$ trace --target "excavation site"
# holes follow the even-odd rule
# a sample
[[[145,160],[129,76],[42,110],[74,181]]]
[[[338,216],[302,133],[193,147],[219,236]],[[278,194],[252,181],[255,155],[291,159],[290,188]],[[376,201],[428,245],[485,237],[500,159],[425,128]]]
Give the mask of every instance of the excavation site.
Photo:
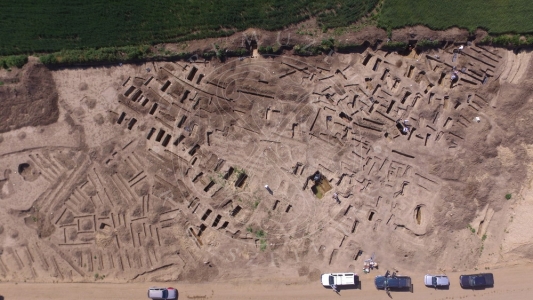
[[[14,282],[155,282],[175,281],[197,283],[243,279],[288,278],[292,281],[318,281],[323,272],[355,272],[370,278],[389,269],[405,274],[425,272],[448,272],[477,269],[482,270],[532,259],[533,236],[529,224],[533,205],[525,199],[531,193],[533,138],[529,128],[533,120],[531,51],[511,50],[467,43],[442,42],[439,48],[422,50],[412,47],[400,52],[371,45],[346,54],[332,51],[317,56],[261,55],[254,50],[252,57],[229,57],[224,61],[196,56],[181,60],[95,66],[49,68],[32,60],[23,68],[0,72],[0,97],[4,104],[0,114],[0,280]],[[379,270],[365,274],[363,266],[369,259],[379,263]]]

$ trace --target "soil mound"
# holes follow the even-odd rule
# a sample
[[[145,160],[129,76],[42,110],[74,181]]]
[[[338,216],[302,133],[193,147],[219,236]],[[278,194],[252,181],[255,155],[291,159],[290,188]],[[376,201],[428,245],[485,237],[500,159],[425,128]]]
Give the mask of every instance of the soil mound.
[[[0,79],[5,84],[0,87],[0,98],[2,102],[2,110],[0,110],[0,133],[5,132],[27,126],[35,126],[52,124],[56,122],[59,116],[58,103],[58,95],[55,83],[49,70],[43,65],[28,65],[19,73],[15,72],[8,78]]]

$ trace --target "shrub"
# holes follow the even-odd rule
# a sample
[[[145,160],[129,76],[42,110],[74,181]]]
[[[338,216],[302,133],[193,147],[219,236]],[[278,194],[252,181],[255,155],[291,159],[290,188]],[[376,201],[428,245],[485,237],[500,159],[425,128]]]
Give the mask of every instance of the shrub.
[[[261,239],[260,242],[260,249],[261,251],[265,251],[267,247],[267,241],[265,239]]]
[[[434,48],[438,48],[440,45],[440,41],[438,40],[429,40],[425,39],[417,42],[416,47],[419,48],[425,49]]]
[[[476,230],[469,224],[468,224],[467,228],[473,233],[475,234]]]
[[[216,56],[216,52],[214,51],[206,51],[208,52],[203,52],[201,56],[206,59],[210,59]]]
[[[321,47],[323,51],[330,51],[328,50],[333,49],[335,42],[333,38],[328,38],[330,39],[326,39],[322,40],[321,44],[320,48]]]
[[[25,55],[14,55],[10,56],[0,57],[0,68],[2,68],[9,69],[13,67],[22,68],[28,61],[28,57]]]
[[[255,202],[254,200],[253,207],[254,209],[257,208],[260,203],[260,200],[256,200]]]
[[[389,51],[402,51],[406,49],[408,44],[404,42],[387,42],[387,43],[382,45],[381,48],[382,50]]]
[[[258,238],[262,238],[265,237],[265,232],[261,229],[260,229],[255,232],[255,233]]]
[[[508,194],[505,195],[505,199],[508,200],[510,200],[512,196],[509,192]]]
[[[313,46],[309,46],[295,45],[293,49],[295,55],[304,56],[312,56],[317,55],[323,52],[324,50],[321,46],[319,47]]]
[[[111,47],[95,49],[94,48],[79,50],[65,50],[40,56],[39,58],[41,62],[46,65],[62,64],[69,65],[76,64],[109,62],[128,61],[143,59],[151,56],[151,47],[147,45],[141,45],[139,46]]]
[[[283,48],[278,45],[272,45],[274,46],[268,45],[266,46],[261,46],[258,48],[258,52],[261,54],[279,54],[282,52]]]
[[[226,56],[231,57],[235,57],[248,56],[250,53],[247,49],[243,48],[237,48],[239,49],[230,50],[226,50]]]
[[[57,60],[55,55],[53,54],[48,54],[39,57],[40,62],[46,65],[52,65],[57,63]]]

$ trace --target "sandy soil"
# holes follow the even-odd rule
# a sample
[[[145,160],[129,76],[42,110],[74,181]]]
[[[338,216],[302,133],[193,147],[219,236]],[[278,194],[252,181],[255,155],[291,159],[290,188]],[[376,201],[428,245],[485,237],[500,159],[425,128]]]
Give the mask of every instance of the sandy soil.
[[[355,299],[389,299],[385,292],[376,290],[373,285],[373,277],[369,274],[362,277],[362,290],[341,290],[340,295],[336,295],[331,289],[322,288],[318,280],[311,283],[302,283],[291,280],[270,279],[266,282],[243,280],[239,282],[194,284],[169,282],[163,283],[121,284],[107,284],[97,283],[72,284],[0,283],[0,294],[5,300],[18,299],[52,299],[56,300],[69,299],[84,299],[88,297],[99,300],[114,299],[146,299],[146,289],[151,286],[171,286],[177,288],[179,293],[178,299],[327,299],[342,298]],[[532,288],[529,283],[533,270],[532,265],[527,265],[491,270],[495,277],[495,287],[482,290],[462,290],[458,283],[459,273],[448,273],[451,283],[449,290],[436,290],[423,286],[423,272],[413,277],[414,293],[404,292],[391,292],[392,299],[430,300],[459,299],[480,299],[493,300],[508,299],[525,300],[531,298]]]
[[[220,282],[229,282],[252,292],[272,289],[294,293],[278,282],[293,281],[304,294],[332,293],[315,286],[319,274],[329,272],[361,272],[364,260],[374,257],[382,269],[397,269],[415,279],[426,273],[484,270],[531,261],[533,239],[528,226],[532,209],[533,151],[529,125],[533,120],[533,72],[529,53],[468,45],[458,55],[452,42],[445,48],[423,53],[391,53],[369,47],[354,53],[310,57],[282,56],[231,58],[224,62],[198,60],[50,70],[32,64],[17,73],[0,72],[3,82],[0,92],[6,96],[23,86],[37,87],[44,79],[27,75],[38,69],[48,78],[37,95],[48,95],[58,114],[49,111],[53,124],[26,126],[29,119],[5,118],[1,128],[18,128],[0,134],[0,280],[9,282],[58,283],[105,283],[142,283],[142,296],[148,282],[189,282],[193,299],[205,285],[192,284],[210,282],[219,287],[222,299],[231,288]],[[364,278],[363,293],[374,293],[370,280],[374,272]],[[400,132],[398,120],[411,126],[407,135]],[[460,80],[450,80],[455,66]],[[280,32],[280,41],[291,37]],[[337,192],[340,204],[332,199]],[[448,293],[461,293],[453,287]],[[26,78],[23,83],[12,78]]]

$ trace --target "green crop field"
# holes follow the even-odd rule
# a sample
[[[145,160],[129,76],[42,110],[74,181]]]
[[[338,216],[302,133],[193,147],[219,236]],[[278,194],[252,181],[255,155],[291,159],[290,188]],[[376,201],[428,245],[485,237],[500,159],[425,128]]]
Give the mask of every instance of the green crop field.
[[[125,61],[153,57],[149,45],[166,42],[177,42],[187,40],[229,35],[249,28],[277,30],[315,16],[322,29],[339,28],[339,33],[372,11],[372,16],[362,23],[363,26],[376,24],[387,30],[421,24],[437,30],[457,26],[471,30],[481,27],[493,34],[485,41],[502,46],[532,44],[533,37],[528,36],[526,41],[518,35],[496,35],[503,33],[533,34],[533,0],[201,0],[20,0],[3,2],[0,8],[0,67],[8,68],[21,65],[27,60],[20,54],[53,53],[41,57],[41,61],[50,64],[62,64]],[[187,53],[172,53],[174,57],[187,56]]]
[[[472,31],[480,27],[488,30],[490,34],[511,33],[533,33],[533,0],[385,0],[378,21],[379,26],[388,29],[392,29],[421,24],[437,30],[446,29],[453,26],[458,26]]]
[[[252,27],[274,30],[296,23],[315,16],[323,28],[329,28],[348,25],[369,12],[377,4],[378,0],[344,0],[324,1],[302,0],[88,0],[18,0],[16,1],[3,1],[0,10],[0,55],[8,55],[39,52],[51,52],[66,49],[79,49],[149,44],[226,35]]]

